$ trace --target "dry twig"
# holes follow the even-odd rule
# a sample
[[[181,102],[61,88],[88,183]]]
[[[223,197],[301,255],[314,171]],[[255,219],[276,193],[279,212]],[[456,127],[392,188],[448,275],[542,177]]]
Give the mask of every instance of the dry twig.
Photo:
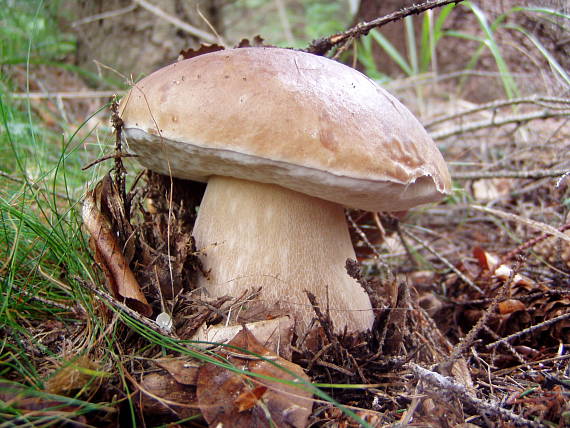
[[[458,398],[465,404],[477,410],[480,414],[489,416],[493,418],[503,418],[513,422],[516,426],[520,426],[538,428],[542,425],[522,417],[507,409],[503,408],[499,405],[478,398],[469,393],[465,386],[455,382],[452,378],[446,377],[436,372],[431,371],[413,363],[408,364],[414,374],[422,381],[428,384],[430,387],[422,387],[424,392],[437,395],[447,401]]]
[[[558,117],[570,116],[570,111],[568,110],[557,111],[543,110],[517,115],[495,118],[472,122],[460,126],[431,133],[430,136],[435,140],[442,140],[454,136],[476,131],[482,129],[493,127],[498,127],[509,124],[520,124],[532,121],[532,120],[553,118]]]
[[[489,349],[494,348],[500,344],[505,343],[505,344],[509,341],[516,338],[532,332],[536,330],[541,328],[548,327],[560,321],[570,318],[570,312],[569,312],[556,317],[532,326],[512,334],[485,346]]]
[[[403,229],[403,233],[405,234],[428,250],[432,254],[435,256],[442,262],[450,269],[462,280],[470,287],[474,290],[483,295],[485,294],[482,289],[478,286],[466,276],[449,261],[435,250],[429,244],[406,229]]]
[[[53,98],[68,99],[101,98],[110,98],[116,95],[123,95],[125,91],[83,91],[69,92],[63,91],[61,92],[30,92],[24,93],[18,92],[10,94],[10,97],[17,99],[49,99]]]
[[[549,238],[552,235],[549,233],[544,233],[539,236],[529,240],[520,245],[513,250],[506,254],[502,259],[503,262],[506,262],[512,259],[516,256],[530,248],[534,247],[537,244]],[[567,223],[558,229],[561,233],[566,231],[566,230],[570,229],[570,223]]]
[[[462,179],[466,180],[475,179],[512,178],[525,179],[536,179],[550,177],[559,177],[569,173],[569,170],[555,170],[541,169],[543,170],[519,171],[494,171],[472,172],[456,172],[452,173],[453,179]]]
[[[115,17],[123,15],[131,12],[136,9],[137,5],[134,1],[129,6],[122,8],[104,12],[86,17],[75,21],[70,25],[75,28],[82,25],[101,20]]]
[[[33,182],[28,179],[23,179],[9,174],[5,172],[0,170],[0,176],[8,180],[18,183],[23,184],[28,187],[34,189],[47,195],[52,195],[57,197],[61,199],[67,200],[71,202],[76,202],[68,195],[62,193],[54,192],[50,190],[45,189],[41,187],[35,182]]]
[[[100,299],[114,308],[120,313],[134,319],[154,331],[164,336],[176,339],[178,338],[171,332],[161,327],[154,321],[141,315],[137,312],[119,301],[109,294],[99,289],[85,281],[79,277],[74,277],[78,284],[96,295]]]
[[[495,110],[503,107],[524,104],[530,104],[539,105],[549,109],[555,110],[556,109],[567,110],[570,106],[570,99],[566,98],[551,97],[545,96],[530,96],[532,97],[521,98],[517,98],[509,100],[499,100],[477,106],[475,108],[437,118],[429,122],[424,124],[424,127],[429,128],[435,125],[469,115],[488,110]]]
[[[484,212],[506,219],[506,220],[518,222],[524,224],[540,231],[554,236],[567,242],[570,242],[570,236],[566,235],[555,228],[547,224],[533,220],[510,213],[495,209],[487,207],[476,205],[471,205],[470,207],[476,210]]]
[[[132,0],[137,4],[153,14],[169,22],[178,28],[188,33],[205,41],[210,43],[214,43],[219,42],[217,38],[211,34],[187,23],[181,20],[174,16],[168,14],[161,9],[145,0]]]
[[[518,270],[518,266],[511,271],[510,276],[503,284],[498,294],[492,299],[491,303],[477,322],[464,338],[456,345],[451,355],[442,363],[440,365],[444,370],[452,365],[454,361],[458,360],[468,347],[472,345],[480,332],[494,313],[497,306],[507,295],[516,273]]]
[[[444,6],[453,3],[458,4],[464,0],[432,0],[421,4],[408,7],[371,21],[357,24],[356,26],[345,31],[324,38],[314,39],[305,51],[317,55],[324,55],[335,46],[342,44],[352,39],[367,35],[370,30],[380,27],[392,22],[400,20],[408,16],[419,14],[428,10]]]

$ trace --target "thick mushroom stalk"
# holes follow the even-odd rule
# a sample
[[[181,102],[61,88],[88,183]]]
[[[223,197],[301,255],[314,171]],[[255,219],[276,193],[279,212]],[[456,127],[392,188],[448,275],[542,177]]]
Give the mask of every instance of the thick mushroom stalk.
[[[294,316],[298,335],[304,333],[315,315],[304,290],[314,294],[323,313],[328,309],[336,331],[362,332],[371,328],[374,318],[369,297],[358,283],[348,275],[344,267],[347,258],[356,259],[349,234],[343,207],[337,204],[306,195],[272,184],[263,184],[233,178],[216,176],[210,179],[199,211],[193,234],[198,248],[203,250],[202,262],[210,278],[201,277],[198,284],[210,296],[239,296],[248,290],[263,287],[259,299],[269,308],[277,307]]]

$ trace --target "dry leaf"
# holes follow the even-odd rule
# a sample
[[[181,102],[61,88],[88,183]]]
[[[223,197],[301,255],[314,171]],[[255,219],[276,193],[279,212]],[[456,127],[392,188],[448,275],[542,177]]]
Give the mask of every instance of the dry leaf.
[[[311,393],[301,388],[275,381],[251,377],[230,371],[222,367],[209,363],[199,368],[197,390],[198,402],[203,415],[210,426],[253,427],[265,427],[270,425],[269,418],[275,427],[305,427],[312,410]],[[296,376],[308,381],[307,377],[299,366],[279,357],[261,345],[250,331],[245,327],[230,341],[229,346],[240,348],[269,359],[276,364],[258,358],[248,353],[241,353],[234,348],[223,353],[227,360],[237,368],[266,376],[297,382]],[[276,365],[294,373],[295,377],[287,373]]]
[[[503,301],[498,304],[498,309],[500,314],[504,315],[512,313],[518,311],[525,310],[526,308],[525,304],[519,300],[515,299],[508,299]]]
[[[167,371],[178,383],[185,385],[196,385],[198,370],[198,366],[185,361],[171,358],[163,358],[154,362],[160,367]]]
[[[476,200],[483,201],[488,201],[498,199],[499,197],[507,195],[511,191],[513,179],[496,178],[494,179],[483,179],[474,181],[472,185],[473,195]]]
[[[262,405],[259,401],[265,393],[267,391],[267,387],[263,386],[258,386],[252,390],[248,390],[239,395],[235,400],[235,403],[237,407],[239,412],[244,412],[242,411],[248,410],[259,404]]]
[[[152,373],[144,376],[140,384],[143,393],[140,396],[140,406],[143,414],[148,415],[148,421],[153,420],[158,424],[164,424],[165,421],[186,418],[199,414],[199,411],[196,404],[196,395],[195,388],[180,383],[168,374]]]
[[[494,270],[498,266],[500,259],[496,256],[486,251],[480,247],[473,248],[473,253],[474,257],[478,260],[480,266],[483,270],[490,271]]]
[[[152,309],[141,290],[139,285],[122,252],[108,218],[100,210],[97,205],[94,192],[88,192],[83,203],[82,215],[85,226],[90,236],[90,244],[95,255],[95,259],[106,275],[111,293],[118,299],[124,300],[127,305],[142,314],[149,317],[152,313]]]
[[[513,269],[509,265],[503,264],[499,265],[500,261],[499,257],[488,252],[480,247],[475,247],[473,250],[473,255],[478,261],[480,266],[483,270],[492,272],[495,277],[504,281],[508,280],[513,273]],[[512,285],[525,286],[530,286],[534,284],[532,280],[517,273],[513,275]]]
[[[291,357],[291,351],[290,346],[292,338],[294,323],[293,319],[289,315],[268,320],[259,321],[245,324],[246,327],[261,344],[267,349],[287,359]],[[230,325],[232,326],[218,325],[210,326],[202,325],[196,333],[192,336],[191,340],[210,343],[226,343],[236,336],[243,327],[240,325]]]
[[[178,59],[179,61],[193,58],[202,55],[218,51],[226,49],[224,47],[217,44],[201,44],[199,48],[195,50],[191,48],[184,50],[180,51]]]
[[[70,404],[70,400],[64,397],[59,398],[55,395],[43,397],[44,396],[37,396],[37,392],[18,383],[6,381],[0,381],[0,400],[4,405],[8,404],[12,409],[16,409],[21,414],[25,414],[29,413],[42,414],[57,413],[62,419],[66,418],[72,427],[75,422],[80,426],[85,426],[87,422],[86,416],[80,414],[81,404]],[[9,426],[15,426],[8,422]]]
[[[256,37],[255,35],[252,42],[251,42],[247,39],[243,39],[238,43],[236,47],[239,48],[249,47],[253,47],[272,46],[264,44],[264,40],[260,35],[256,35]]]

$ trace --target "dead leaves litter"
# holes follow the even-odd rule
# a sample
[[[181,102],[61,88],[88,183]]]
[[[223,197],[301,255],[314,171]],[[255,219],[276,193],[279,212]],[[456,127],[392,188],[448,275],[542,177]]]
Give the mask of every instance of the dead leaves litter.
[[[125,302],[131,308],[146,316],[151,316],[152,308],[148,303],[131,269],[117,238],[110,221],[101,208],[104,190],[114,187],[105,186],[107,177],[98,184],[94,190],[87,193],[83,203],[82,216],[84,224],[90,236],[89,242],[95,256],[95,260],[103,271],[108,282],[108,288],[115,298]]]
[[[277,427],[305,427],[312,410],[311,392],[294,384],[280,382],[279,379],[301,384],[298,379],[309,381],[301,367],[278,356],[261,345],[249,330],[244,327],[228,344],[232,348],[226,348],[221,353],[229,363],[242,370],[261,375],[276,378],[276,380],[247,376],[247,372],[237,373],[211,363],[202,366],[198,372],[197,392],[198,402],[203,415],[210,426],[255,427],[265,427],[271,424]]]

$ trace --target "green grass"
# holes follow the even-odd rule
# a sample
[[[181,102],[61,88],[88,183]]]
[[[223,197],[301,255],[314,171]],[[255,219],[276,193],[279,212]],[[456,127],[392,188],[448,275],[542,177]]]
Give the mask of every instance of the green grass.
[[[118,386],[126,399],[127,418],[136,426],[137,413],[123,369],[133,356],[123,355],[125,339],[134,333],[145,349],[154,348],[220,365],[241,374],[245,372],[204,352],[193,344],[163,336],[110,306],[111,319],[103,319],[92,294],[81,286],[77,279],[99,286],[104,281],[92,268],[93,263],[85,236],[81,228],[81,200],[88,183],[96,181],[110,164],[99,165],[86,172],[80,169],[87,161],[101,156],[105,147],[112,147],[112,138],[108,131],[100,131],[104,143],[86,152],[87,143],[96,137],[82,129],[67,129],[64,120],[49,128],[37,117],[30,101],[11,98],[10,92],[28,92],[30,71],[38,65],[66,68],[88,78],[92,76],[67,64],[65,57],[75,49],[73,37],[59,32],[52,15],[53,9],[39,0],[14,4],[0,9],[0,64],[4,69],[0,82],[0,271],[0,378],[14,383],[0,386],[0,393],[32,399],[43,410],[29,414],[9,400],[0,402],[0,424],[21,423],[29,426],[59,424],[74,417],[120,405],[91,396],[99,381],[108,381]],[[52,381],[72,366],[84,375],[81,385],[61,395],[50,393],[47,389]],[[336,404],[352,417],[366,426],[353,412],[337,403],[327,394],[303,380],[298,386],[310,390],[319,398]],[[52,329],[62,329],[58,334],[68,336],[46,344],[45,339]],[[80,357],[93,362],[95,369],[74,365]],[[22,75],[27,76],[23,88],[14,82]],[[267,377],[262,375],[248,374],[254,377]]]
[[[46,5],[38,1],[3,3],[0,9],[0,63],[2,70],[0,83],[0,255],[0,377],[25,386],[18,392],[27,397],[55,401],[33,417],[7,401],[0,403],[0,420],[37,425],[49,424],[98,409],[103,404],[84,402],[85,390],[80,389],[68,397],[51,394],[43,390],[50,379],[80,355],[88,355],[107,327],[95,314],[92,296],[77,285],[72,278],[77,276],[93,282],[92,262],[82,230],[78,210],[85,183],[100,173],[97,169],[87,173],[81,172],[81,165],[97,153],[82,153],[82,146],[87,134],[80,139],[75,129],[66,129],[62,120],[56,128],[44,126],[36,115],[29,100],[12,99],[10,93],[14,91],[25,92],[30,88],[30,71],[37,65],[55,65],[66,68],[65,57],[76,49],[73,37],[59,31],[52,13],[55,3]],[[50,329],[44,327],[45,323],[57,323],[70,337],[56,342],[56,347],[43,342]],[[100,372],[92,371],[86,386],[100,377]],[[5,384],[0,392],[10,393]],[[69,406],[69,411],[60,410],[62,406]]]
[[[570,74],[557,61],[554,56],[535,35],[520,26],[510,23],[509,18],[519,13],[533,14],[552,22],[556,19],[562,20],[567,26],[570,22],[570,16],[561,12],[545,8],[531,7],[514,7],[505,13],[500,15],[491,22],[482,10],[472,1],[465,1],[458,5],[448,5],[438,10],[428,12],[423,15],[419,37],[415,32],[411,16],[404,20],[403,31],[406,43],[406,53],[398,51],[390,41],[382,34],[381,29],[373,29],[367,37],[362,38],[359,43],[358,58],[369,76],[381,82],[387,81],[391,78],[383,73],[372,54],[374,45],[378,46],[399,68],[404,75],[410,77],[430,72],[437,73],[436,47],[442,39],[451,37],[478,43],[473,53],[465,52],[470,56],[464,71],[471,71],[475,69],[484,53],[490,53],[497,68],[505,95],[509,99],[520,97],[520,92],[518,86],[503,55],[503,49],[497,41],[497,33],[504,31],[520,32],[532,43],[539,55],[547,61],[554,75],[570,87]],[[464,31],[445,28],[446,21],[456,8],[464,8],[474,16],[478,27]],[[466,77],[461,82],[460,88],[465,82]]]

